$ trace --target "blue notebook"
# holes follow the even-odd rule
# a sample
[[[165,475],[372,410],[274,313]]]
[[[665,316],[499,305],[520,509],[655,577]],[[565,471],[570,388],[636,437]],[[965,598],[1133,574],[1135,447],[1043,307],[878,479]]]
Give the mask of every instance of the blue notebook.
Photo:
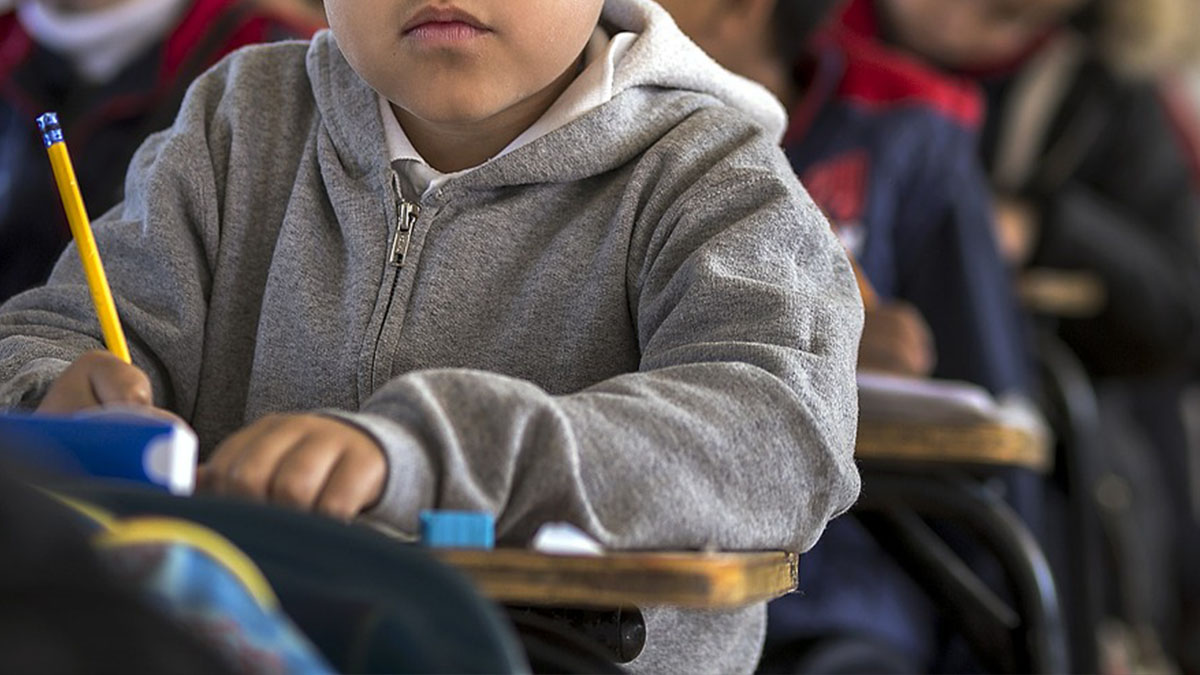
[[[183,425],[124,411],[102,410],[69,416],[9,412],[0,414],[0,456],[37,469],[59,473],[128,480],[160,488],[175,494],[191,494],[194,488],[198,445],[195,433]]]

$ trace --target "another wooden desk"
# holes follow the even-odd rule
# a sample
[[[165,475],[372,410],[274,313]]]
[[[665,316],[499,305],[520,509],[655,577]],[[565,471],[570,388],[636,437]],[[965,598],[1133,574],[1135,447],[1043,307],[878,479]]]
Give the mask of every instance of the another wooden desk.
[[[1024,270],[1017,282],[1017,292],[1024,307],[1036,314],[1062,318],[1090,318],[1102,313],[1107,303],[1107,292],[1102,280],[1088,272],[1039,268]]]
[[[437,557],[464,572],[490,598],[501,603],[574,607],[633,607],[668,606],[710,609],[735,608],[769,600],[794,590],[798,581],[798,555],[784,552],[710,553],[690,552],[668,553],[611,553],[600,556],[551,555],[519,549],[500,549],[492,551],[444,550],[434,551]]]
[[[994,423],[979,423],[959,425],[860,420],[855,457],[866,460],[893,462],[1020,467],[1043,473],[1049,472],[1053,462],[1052,450],[1047,440],[1028,430]]]
[[[958,626],[985,669],[991,672],[1067,672],[1065,638],[1054,577],[1033,536],[999,494],[974,480],[999,468],[1020,468],[1047,473],[1054,459],[1048,437],[1031,429],[987,420],[934,423],[892,418],[888,420],[860,420],[856,456],[863,461],[863,493],[855,508],[856,517],[878,543],[895,558],[952,623]],[[995,594],[929,523],[930,519],[949,521],[973,536],[977,546],[995,555],[1012,595],[1010,600]]]

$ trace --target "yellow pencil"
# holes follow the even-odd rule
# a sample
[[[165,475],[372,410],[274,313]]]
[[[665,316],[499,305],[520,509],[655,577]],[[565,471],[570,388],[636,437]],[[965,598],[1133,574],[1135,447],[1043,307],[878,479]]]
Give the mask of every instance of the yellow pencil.
[[[847,252],[862,298],[863,304],[865,310],[873,310],[879,303],[877,294],[858,262],[851,252]]]
[[[37,123],[47,149],[55,178],[74,240],[76,244],[107,348],[126,363],[130,363],[131,359],[124,333],[121,327],[109,284],[103,268],[85,207],[56,113],[48,112],[38,118]]]

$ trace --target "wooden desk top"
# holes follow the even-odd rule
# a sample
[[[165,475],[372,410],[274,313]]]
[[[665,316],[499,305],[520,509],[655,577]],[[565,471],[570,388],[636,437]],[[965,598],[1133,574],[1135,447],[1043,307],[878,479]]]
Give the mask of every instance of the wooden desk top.
[[[657,553],[611,553],[600,556],[553,555],[520,549],[489,550],[434,550],[435,556],[467,574],[487,597],[502,603],[575,607],[667,606],[712,609],[735,608],[769,600],[794,590],[798,581],[798,556],[792,553],[774,552],[703,553],[699,552]]]
[[[1103,282],[1093,274],[1087,272],[1034,268],[1023,271],[1017,281],[1017,292],[1024,307],[1034,313],[1063,318],[1091,318],[1101,313],[1107,303],[1107,292]]]
[[[1029,430],[995,423],[976,423],[957,425],[941,424],[937,425],[895,421],[878,421],[860,420],[855,457],[865,460],[909,463],[948,464],[967,466],[1003,466],[1024,468],[1046,474],[1053,465],[1052,449],[1048,440]]]

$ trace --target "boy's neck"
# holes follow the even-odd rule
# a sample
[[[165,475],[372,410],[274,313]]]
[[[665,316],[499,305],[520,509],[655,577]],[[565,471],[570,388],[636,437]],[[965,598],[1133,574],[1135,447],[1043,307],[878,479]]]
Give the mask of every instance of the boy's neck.
[[[495,156],[544,115],[576,78],[580,61],[577,61],[547,87],[522,101],[483,120],[465,123],[440,123],[423,120],[391,103],[391,108],[412,145],[432,168],[442,173],[451,173],[478,166]]]

